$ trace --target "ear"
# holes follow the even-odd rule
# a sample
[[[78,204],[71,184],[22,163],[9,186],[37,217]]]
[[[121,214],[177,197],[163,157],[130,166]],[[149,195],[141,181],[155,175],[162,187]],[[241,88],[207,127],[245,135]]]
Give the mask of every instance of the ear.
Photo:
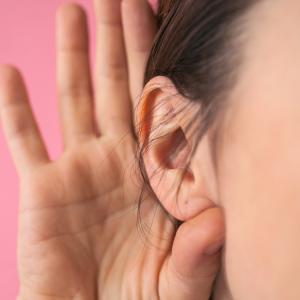
[[[200,108],[199,103],[194,103],[180,95],[171,80],[166,77],[158,76],[150,80],[145,87],[142,96],[140,104],[137,111],[137,121],[138,135],[140,144],[143,149],[143,159],[148,177],[152,188],[161,203],[168,213],[178,220],[185,221],[194,217],[209,208],[216,206],[216,185],[208,135],[205,135],[199,144],[195,139],[196,131],[201,121]],[[178,195],[175,194],[182,177],[182,181]],[[190,167],[186,170],[183,169],[189,161],[191,158]],[[196,148],[195,152],[193,153],[194,146]]]

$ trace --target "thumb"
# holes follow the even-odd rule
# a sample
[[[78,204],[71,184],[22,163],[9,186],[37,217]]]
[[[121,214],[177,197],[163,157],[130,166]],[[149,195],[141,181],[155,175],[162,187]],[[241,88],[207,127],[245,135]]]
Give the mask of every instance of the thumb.
[[[166,300],[170,299],[175,300],[208,300],[211,295],[213,284],[220,267],[221,251],[220,251],[225,239],[225,227],[223,214],[221,208],[214,207],[206,210],[196,217],[184,223],[179,227],[174,240],[171,254],[166,259],[162,267],[160,278],[160,295],[162,300]]]

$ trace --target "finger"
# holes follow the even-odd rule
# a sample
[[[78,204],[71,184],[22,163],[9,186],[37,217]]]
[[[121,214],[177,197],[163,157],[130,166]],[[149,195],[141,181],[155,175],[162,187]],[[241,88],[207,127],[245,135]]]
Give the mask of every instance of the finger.
[[[64,144],[67,146],[81,141],[90,137],[95,134],[93,120],[92,86],[89,62],[88,30],[85,12],[80,6],[73,4],[64,4],[58,9],[57,16],[57,73],[61,125],[63,134]]]
[[[13,159],[18,172],[21,175],[38,165],[49,162],[48,154],[32,112],[32,110],[29,103],[25,85],[19,73],[14,67],[8,66],[0,66],[0,117],[8,145]]]
[[[193,219],[181,225],[175,237],[172,253],[165,263],[162,270],[161,287],[162,299],[187,300],[208,300],[211,294],[214,281],[219,269],[221,256],[219,251],[224,242],[224,222],[222,212],[220,208],[212,208],[207,210]]]
[[[124,30],[124,34],[126,49],[128,65],[130,92],[134,108],[137,103],[143,88],[144,76],[146,65],[153,43],[157,30],[156,20],[152,10],[147,0],[122,0],[122,15]]]
[[[123,30],[121,18],[121,0],[108,1],[106,0],[94,0],[95,4],[97,24],[97,39],[96,62],[96,110],[97,122],[101,132],[120,132],[124,133],[132,128],[131,109],[128,81],[128,76],[126,56],[124,43]]]

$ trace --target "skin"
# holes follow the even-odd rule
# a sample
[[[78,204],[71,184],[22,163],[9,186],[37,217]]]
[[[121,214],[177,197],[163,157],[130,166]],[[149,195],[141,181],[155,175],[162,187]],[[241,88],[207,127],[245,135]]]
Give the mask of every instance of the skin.
[[[170,204],[169,192],[164,192],[160,185],[169,186],[181,169],[163,166],[161,171],[167,174],[160,182],[160,173],[152,179],[152,184],[164,206],[171,214],[185,220],[202,211],[209,201],[223,208],[225,213],[226,239],[221,271],[217,279],[214,296],[214,300],[300,300],[299,274],[300,270],[300,241],[299,237],[300,219],[299,185],[300,175],[300,143],[298,137],[300,129],[299,119],[300,115],[299,94],[300,78],[299,74],[300,66],[299,54],[300,50],[300,2],[295,0],[263,1],[252,10],[244,21],[243,38],[238,51],[242,51],[243,62],[239,70],[238,79],[228,98],[226,107],[217,121],[219,130],[217,135],[216,168],[212,165],[211,147],[208,142],[213,130],[209,130],[199,145],[191,164],[189,178],[184,178],[177,208]],[[153,128],[143,128],[147,136],[160,124],[155,116],[163,115],[164,111],[171,111],[190,100],[175,96],[177,90],[170,81],[166,89],[167,78],[155,78],[144,99],[149,114],[153,114]],[[153,145],[148,154],[147,170],[150,173],[160,165],[162,154],[166,149],[165,145],[170,145],[170,149],[175,146],[172,140],[173,128],[180,127],[188,144],[192,145],[192,138],[186,133],[185,123],[191,121],[190,114],[184,112],[181,116],[172,118],[170,122],[169,131],[164,138],[169,143]],[[157,102],[158,113],[149,103]],[[173,95],[166,106],[164,98]],[[189,193],[193,195],[193,201],[189,200]]]
[[[18,245],[18,260],[20,283],[19,300],[106,299],[185,299],[208,299],[219,268],[221,247],[224,241],[224,226],[222,209],[211,207],[183,223],[177,233],[164,212],[158,208],[155,198],[146,191],[141,213],[144,229],[151,225],[151,234],[146,235],[146,241],[137,229],[137,201],[141,187],[141,178],[138,172],[135,158],[137,143],[132,116],[137,97],[142,91],[142,77],[146,62],[156,31],[154,18],[146,2],[137,0],[117,1],[95,0],[97,26],[97,49],[95,85],[92,87],[89,65],[87,28],[85,14],[79,6],[72,4],[63,5],[57,13],[57,44],[59,107],[64,149],[60,159],[51,162],[33,115],[23,80],[19,72],[13,66],[1,66],[0,71],[0,117],[9,148],[20,178],[21,185]]]
[[[291,0],[287,1],[278,0],[268,2],[258,7],[249,23],[249,37],[245,47],[245,62],[240,74],[240,79],[231,96],[229,108],[225,118],[218,159],[219,169],[219,193],[226,215],[227,241],[220,287],[217,299],[240,299],[247,300],[256,299],[273,300],[286,299],[295,300],[300,298],[299,276],[300,266],[299,212],[300,208],[299,196],[300,162],[299,156],[300,144],[298,140],[300,108],[298,99],[300,79],[299,73],[300,63],[299,16],[300,2]],[[224,289],[229,296],[224,297]]]

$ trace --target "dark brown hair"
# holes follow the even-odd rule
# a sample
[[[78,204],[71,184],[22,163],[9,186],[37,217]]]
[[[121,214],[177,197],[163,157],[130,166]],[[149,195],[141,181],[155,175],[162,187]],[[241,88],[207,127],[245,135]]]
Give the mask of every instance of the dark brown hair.
[[[166,76],[172,81],[180,94],[189,99],[194,108],[192,110],[187,106],[180,110],[185,114],[191,114],[191,124],[186,130],[192,129],[191,125],[197,122],[197,130],[192,133],[196,135],[196,140],[200,142],[201,138],[216,122],[216,117],[224,104],[226,97],[236,81],[239,67],[242,61],[241,43],[243,35],[246,13],[259,1],[251,0],[160,0],[157,20],[159,29],[150,54],[145,73],[144,84],[156,76]],[[146,172],[143,159],[143,155],[155,141],[161,137],[158,136],[139,147],[139,165],[144,182],[139,204],[140,209],[143,193],[146,189],[156,197],[150,185],[149,176]],[[151,116],[147,116],[142,122],[149,122]],[[169,215],[178,227],[178,222]],[[186,170],[189,166],[190,161],[186,164]],[[177,196],[180,187],[180,183],[177,189]],[[194,110],[195,104],[199,108]],[[141,218],[138,223],[141,225]]]

